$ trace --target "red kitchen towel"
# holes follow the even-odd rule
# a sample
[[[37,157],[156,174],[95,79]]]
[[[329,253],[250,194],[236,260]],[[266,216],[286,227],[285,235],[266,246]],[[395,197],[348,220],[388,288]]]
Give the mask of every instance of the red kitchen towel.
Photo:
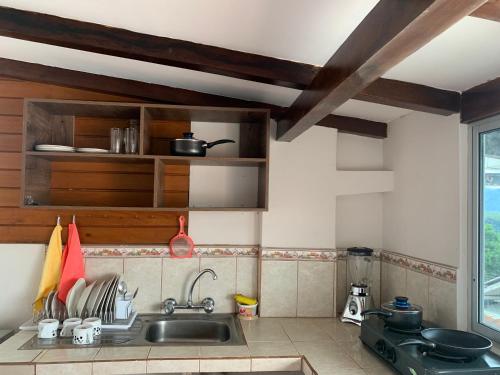
[[[61,277],[58,290],[58,296],[59,300],[65,303],[68,292],[79,278],[85,278],[84,262],[83,255],[82,256],[80,241],[77,229],[75,224],[71,223],[68,226],[68,239],[62,255],[62,266]]]

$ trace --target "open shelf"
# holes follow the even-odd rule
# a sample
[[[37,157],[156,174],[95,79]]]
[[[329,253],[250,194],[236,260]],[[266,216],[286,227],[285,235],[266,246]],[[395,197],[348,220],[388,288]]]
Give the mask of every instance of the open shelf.
[[[25,207],[24,198],[30,195],[37,204],[28,207],[39,208],[105,209],[168,211],[267,211],[267,202],[269,130],[269,111],[262,109],[199,107],[127,103],[70,101],[30,99],[25,102],[23,142],[23,190],[21,206]],[[132,120],[138,121],[139,130],[139,154],[131,154],[52,152],[33,151],[35,144],[55,144],[79,147],[109,148],[109,132],[112,127],[127,127]],[[170,156],[170,141],[189,131],[195,132],[195,137],[209,141],[225,138],[234,139],[236,143],[220,145],[208,150],[206,157]]]

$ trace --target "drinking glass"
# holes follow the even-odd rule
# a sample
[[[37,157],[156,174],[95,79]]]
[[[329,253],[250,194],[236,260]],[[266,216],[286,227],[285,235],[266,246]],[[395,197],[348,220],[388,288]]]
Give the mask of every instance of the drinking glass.
[[[120,128],[111,128],[110,133],[110,152],[113,153],[118,154],[120,153],[122,149],[121,144],[122,146],[122,129]]]
[[[137,153],[138,137],[138,132],[137,127],[132,126],[134,127],[129,127],[124,129],[124,139],[123,137],[125,152],[127,154],[135,154]]]

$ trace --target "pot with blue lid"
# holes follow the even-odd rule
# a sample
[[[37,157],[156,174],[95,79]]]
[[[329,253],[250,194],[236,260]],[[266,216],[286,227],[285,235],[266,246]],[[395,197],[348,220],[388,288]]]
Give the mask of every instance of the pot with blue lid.
[[[375,315],[385,320],[387,326],[398,330],[407,331],[419,330],[422,325],[423,308],[418,305],[410,303],[407,297],[401,296],[397,296],[393,301],[382,304],[380,309],[374,309],[363,311],[363,316]]]

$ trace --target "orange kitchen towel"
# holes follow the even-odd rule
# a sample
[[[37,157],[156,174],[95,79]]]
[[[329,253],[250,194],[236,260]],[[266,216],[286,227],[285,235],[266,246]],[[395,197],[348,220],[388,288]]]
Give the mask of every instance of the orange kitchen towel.
[[[60,281],[59,283],[58,296],[59,300],[65,303],[68,292],[79,278],[85,278],[84,262],[83,255],[82,256],[80,241],[77,228],[75,224],[71,223],[68,226],[68,240],[62,256],[63,261]]]
[[[58,224],[53,230],[47,249],[41,278],[37,295],[33,305],[33,311],[38,312],[42,309],[43,305],[42,299],[48,296],[51,291],[56,289],[60,278],[61,266],[62,241],[61,237],[62,227]]]

